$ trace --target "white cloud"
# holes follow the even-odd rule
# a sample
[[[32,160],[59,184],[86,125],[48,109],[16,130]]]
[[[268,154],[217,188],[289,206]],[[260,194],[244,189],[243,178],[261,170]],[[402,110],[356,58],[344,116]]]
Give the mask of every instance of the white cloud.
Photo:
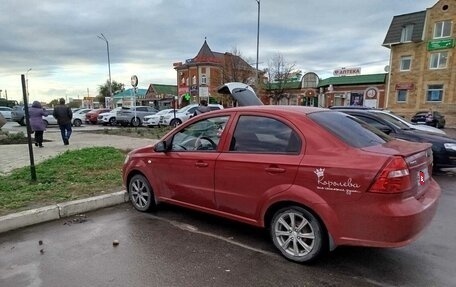
[[[146,0],[131,2],[98,0],[61,1],[43,0],[3,1],[0,22],[0,89],[8,91],[8,97],[20,100],[22,96],[20,75],[32,68],[28,75],[31,98],[47,101],[64,96],[75,98],[87,95],[95,96],[99,85],[103,84],[108,78],[106,43],[96,37],[102,32],[109,40],[112,79],[129,86],[131,75],[136,74],[140,81],[140,87],[147,88],[149,83],[175,84],[176,78],[172,63],[195,57],[206,37],[211,50],[219,52],[231,51],[235,46],[253,65],[256,58],[257,4],[255,0],[228,0],[215,2],[208,0]],[[311,1],[289,0],[261,0],[260,52],[259,67],[265,67],[272,54],[281,53],[285,59],[304,71],[315,71],[321,76],[330,75],[333,69],[343,66],[361,66],[363,73],[381,72],[388,61],[389,50],[381,46],[393,16],[424,10],[435,4],[437,0],[367,0],[333,0]]]

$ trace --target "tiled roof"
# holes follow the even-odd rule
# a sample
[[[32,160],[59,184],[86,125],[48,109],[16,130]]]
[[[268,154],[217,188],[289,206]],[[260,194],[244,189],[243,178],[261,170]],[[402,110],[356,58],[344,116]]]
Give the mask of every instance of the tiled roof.
[[[129,97],[133,97],[133,89],[131,88],[126,90],[125,90],[122,92],[118,93],[113,96],[114,99],[120,99]],[[147,89],[142,89],[138,88],[136,92],[136,97],[139,98],[144,98],[147,91]]]
[[[288,89],[300,89],[301,87],[301,81],[291,81],[293,82],[288,82],[284,85],[280,83],[269,83],[265,84],[265,90],[271,91],[272,90],[276,90],[283,89],[287,90]]]
[[[401,41],[402,28],[408,25],[413,25],[412,42],[418,42],[423,41],[423,32],[425,21],[426,15],[426,11],[421,11],[412,13],[395,16],[393,18],[382,46],[388,46],[392,44],[399,44]]]
[[[324,79],[319,82],[318,87],[323,87],[331,85],[346,85],[369,84],[376,84],[385,83],[387,75],[387,73],[382,73],[378,74],[373,74],[353,76],[329,77],[331,78]]]
[[[163,95],[177,95],[177,86],[175,85],[156,84],[155,84],[151,84],[156,94]]]

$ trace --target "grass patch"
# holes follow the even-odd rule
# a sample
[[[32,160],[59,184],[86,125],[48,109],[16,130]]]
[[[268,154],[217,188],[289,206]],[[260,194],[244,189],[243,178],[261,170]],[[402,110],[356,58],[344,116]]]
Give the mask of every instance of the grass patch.
[[[28,139],[26,135],[23,132],[11,133],[7,131],[4,131],[0,130],[0,145],[13,144],[24,144],[28,143]],[[33,141],[33,136],[32,139]]]
[[[122,184],[121,169],[125,158],[126,152],[112,147],[94,147],[71,151],[67,151],[51,159],[45,161],[35,166],[36,170],[37,180],[32,182],[31,178],[30,167],[26,167],[14,170],[11,174],[4,176],[0,176],[0,215],[4,215],[9,213],[47,205],[99,195],[116,190],[121,190]]]

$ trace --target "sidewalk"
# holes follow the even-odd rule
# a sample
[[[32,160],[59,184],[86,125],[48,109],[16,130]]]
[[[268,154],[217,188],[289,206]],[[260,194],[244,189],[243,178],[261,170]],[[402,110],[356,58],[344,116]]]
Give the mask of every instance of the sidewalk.
[[[58,219],[129,201],[125,191],[121,191],[113,193],[75,201],[58,204],[11,214],[0,217],[0,233],[19,228],[35,224]],[[45,160],[56,156],[68,150],[74,150],[87,147],[104,146],[109,146],[122,149],[132,149],[147,145],[154,144],[157,140],[130,137],[82,132],[74,131],[72,135],[68,146],[63,145],[60,135],[60,131],[48,129],[43,138],[51,142],[43,142],[44,148],[38,148],[33,145],[33,152],[35,165]],[[18,145],[0,145],[0,175],[6,175],[15,169],[30,165],[29,148],[27,144],[22,144]]]

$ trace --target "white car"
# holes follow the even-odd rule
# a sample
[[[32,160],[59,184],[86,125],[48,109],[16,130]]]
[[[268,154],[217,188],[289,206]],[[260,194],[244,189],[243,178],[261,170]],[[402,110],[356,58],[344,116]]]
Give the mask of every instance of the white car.
[[[175,110],[173,109],[164,109],[153,115],[149,115],[144,117],[144,120],[143,125],[146,126],[150,127],[159,126],[164,124],[163,119],[165,116],[169,114],[173,116]]]
[[[53,115],[53,109],[46,109],[46,110],[48,114],[47,116],[43,116],[43,120],[45,123],[45,125],[46,127],[50,125],[58,125],[57,120]]]
[[[166,114],[163,118],[163,125],[166,125],[177,126],[181,124],[187,120],[191,117],[192,117],[195,111],[198,107],[200,105],[196,104],[190,104],[176,111],[175,118],[173,113]],[[208,104],[208,107],[212,110],[218,110],[223,109],[223,106],[218,104]]]
[[[397,121],[399,121],[411,128],[414,129],[443,135],[447,134],[442,130],[431,126],[425,125],[414,124],[408,121],[401,117],[396,115],[393,113],[388,111],[376,110],[368,110],[371,112],[385,114],[389,116],[393,119]]]
[[[12,108],[4,106],[0,106],[0,114],[2,114],[4,118],[8,121],[12,120],[11,119],[11,114]]]
[[[85,117],[87,112],[91,111],[93,109],[82,108],[73,111],[72,125],[76,127],[78,127],[82,125],[85,121]]]
[[[116,117],[117,112],[121,110],[122,108],[123,107],[118,107],[116,108],[115,108],[109,112],[104,113],[100,113],[97,118],[97,122],[98,124],[115,126],[117,124]]]

